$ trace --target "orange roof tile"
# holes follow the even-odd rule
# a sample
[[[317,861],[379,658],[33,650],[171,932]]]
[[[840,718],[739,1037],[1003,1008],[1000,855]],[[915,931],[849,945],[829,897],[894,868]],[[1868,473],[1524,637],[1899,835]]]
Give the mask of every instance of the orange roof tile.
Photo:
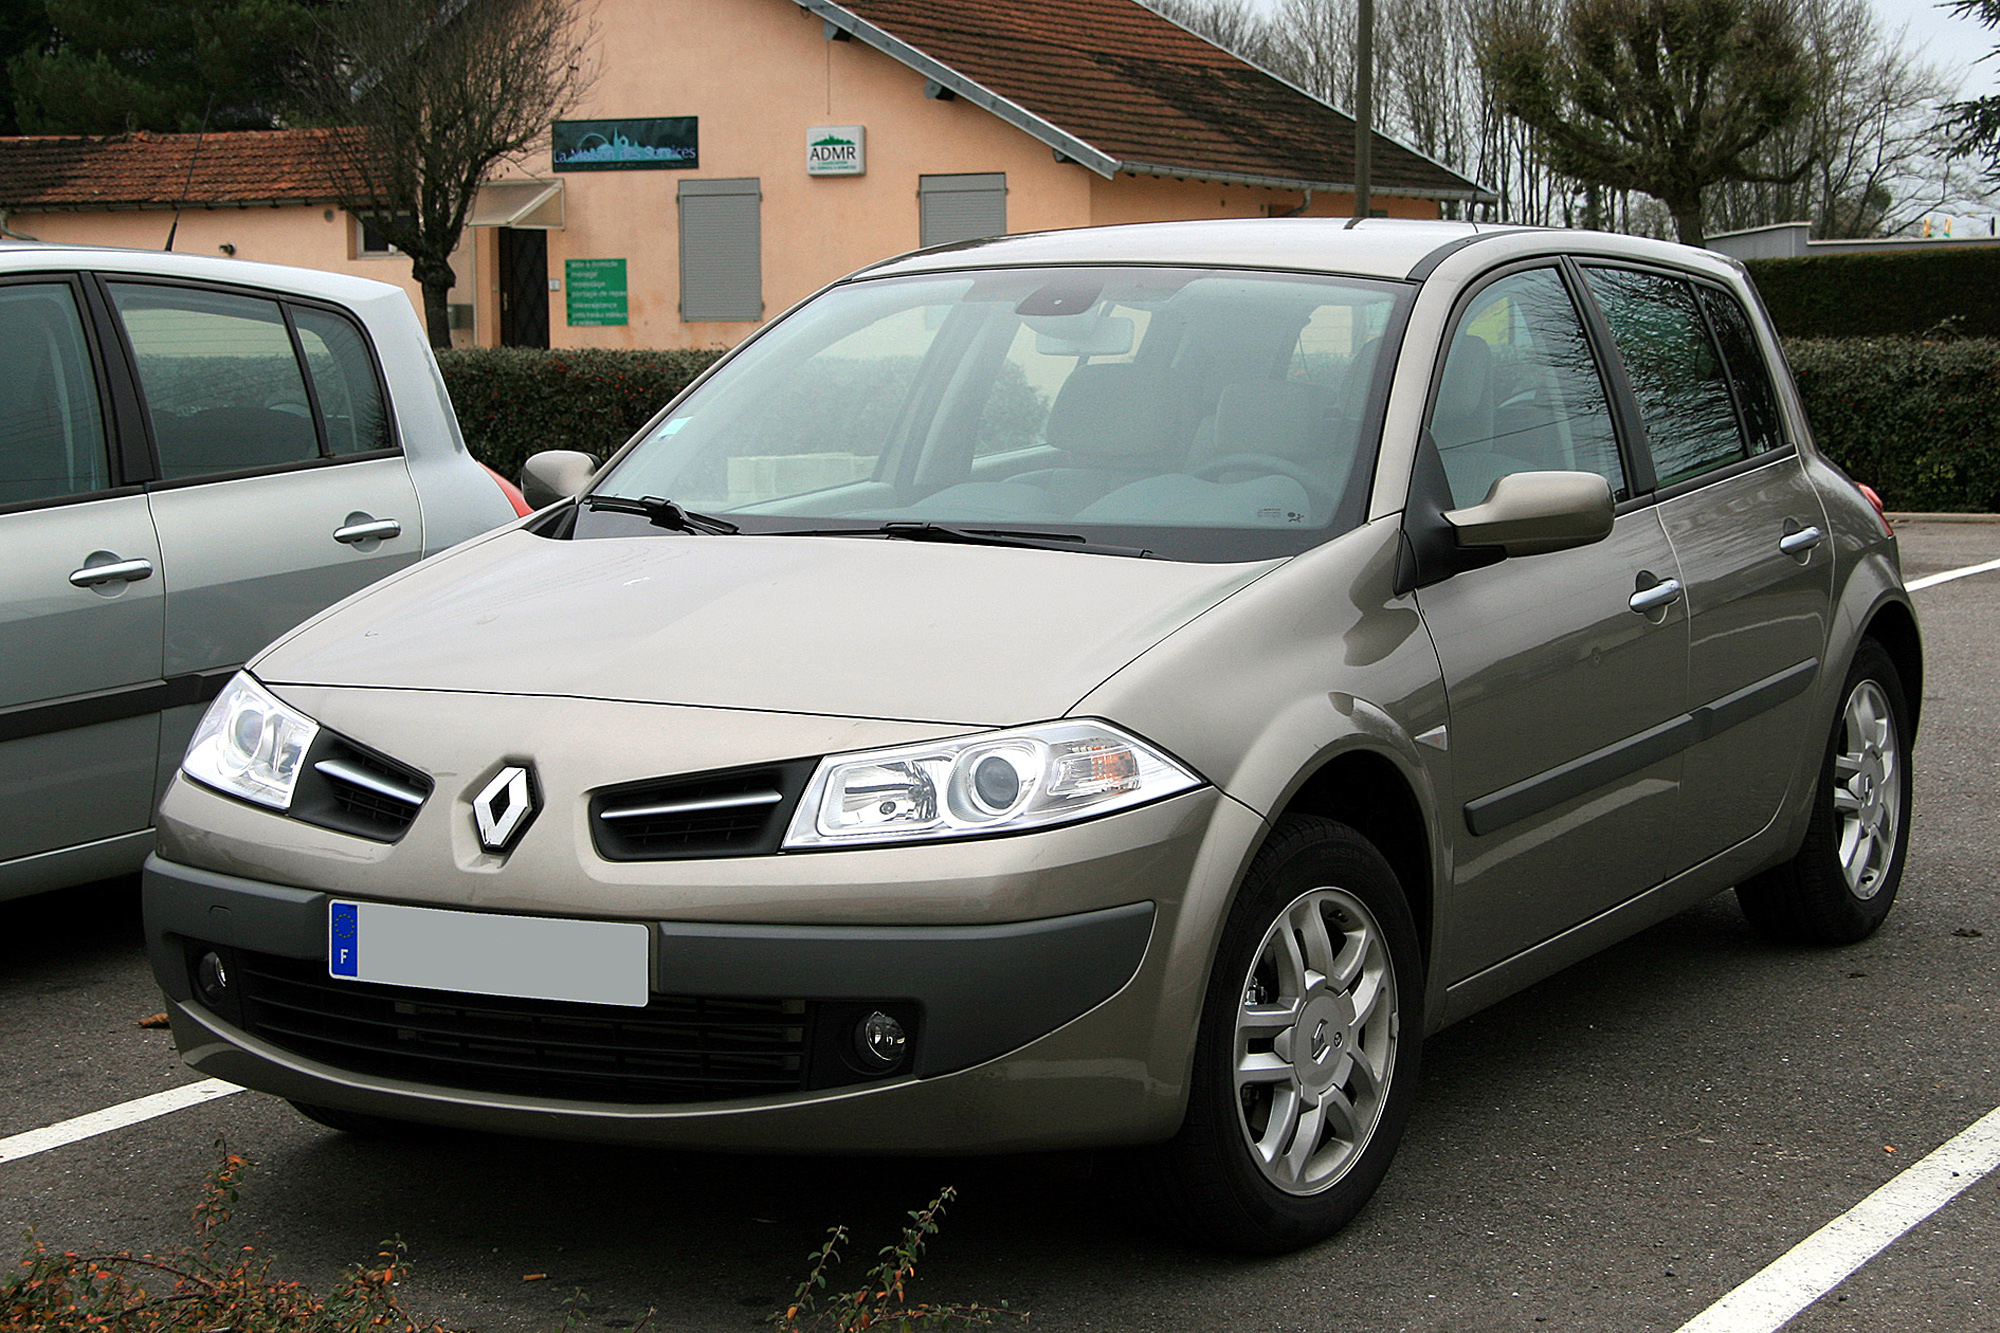
[[[1058,133],[1041,135],[1061,152],[1065,135],[1096,151],[1078,159],[1107,175],[1119,170],[1274,184],[1350,187],[1354,177],[1354,122],[1350,117],[1131,0],[796,0],[829,21],[909,62],[902,43],[1027,114],[1016,118],[1004,107],[990,108],[1010,119],[1040,121]],[[1378,193],[1466,198],[1480,191],[1476,183],[1377,133],[1371,155],[1373,187]],[[890,38],[886,46],[863,28]]]
[[[140,133],[100,139],[50,136],[0,137],[0,207],[61,209],[202,206],[331,201],[335,197],[321,156],[326,136],[349,133],[343,130],[299,129],[291,130],[213,132],[202,135]]]

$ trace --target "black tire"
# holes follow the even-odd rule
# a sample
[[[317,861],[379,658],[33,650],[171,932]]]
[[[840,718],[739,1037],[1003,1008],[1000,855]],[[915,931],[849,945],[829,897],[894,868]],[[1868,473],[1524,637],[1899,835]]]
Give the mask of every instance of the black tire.
[[[1863,640],[1848,674],[1814,792],[1810,820],[1802,845],[1792,859],[1741,884],[1736,892],[1745,915],[1762,934],[1777,942],[1828,945],[1852,944],[1872,934],[1888,915],[1899,886],[1906,856],[1912,797],[1909,712],[1900,676],[1886,652],[1874,640]]]
[[[1202,1244],[1243,1252],[1280,1253],[1316,1242],[1340,1228],[1363,1206],[1386,1173],[1408,1118],[1421,1053],[1424,982],[1417,933],[1401,886],[1379,852],[1350,827],[1318,817],[1287,817],[1253,859],[1218,949],[1197,1034],[1188,1112],[1179,1135],[1135,1162],[1145,1189],[1166,1220]],[[1326,977],[1307,965],[1314,955],[1329,962]]]
[[[315,1104],[291,1101],[293,1108],[306,1118],[328,1128],[366,1138],[393,1141],[418,1141],[440,1135],[443,1131],[435,1126]]]

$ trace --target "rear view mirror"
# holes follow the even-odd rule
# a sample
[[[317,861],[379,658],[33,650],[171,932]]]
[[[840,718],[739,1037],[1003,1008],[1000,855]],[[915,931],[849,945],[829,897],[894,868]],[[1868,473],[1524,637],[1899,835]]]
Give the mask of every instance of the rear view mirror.
[[[598,468],[599,462],[594,456],[577,451],[555,450],[541,452],[530,457],[523,467],[520,486],[527,503],[534,509],[581,494]]]
[[[1052,356],[1121,356],[1130,352],[1134,344],[1135,324],[1131,318],[1120,316],[1093,317],[1086,314],[1069,316],[1026,316],[1023,321],[1036,332],[1035,348],[1038,354]]]
[[[1608,482],[1601,476],[1590,472],[1518,472],[1496,480],[1483,503],[1446,512],[1443,517],[1451,525],[1460,547],[1499,547],[1508,557],[1541,554],[1588,545],[1603,539],[1611,533],[1616,510]]]

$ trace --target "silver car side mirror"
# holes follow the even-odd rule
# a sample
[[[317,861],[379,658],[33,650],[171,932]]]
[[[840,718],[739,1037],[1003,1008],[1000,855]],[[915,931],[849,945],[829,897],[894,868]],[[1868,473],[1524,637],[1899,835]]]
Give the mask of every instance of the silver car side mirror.
[[[1483,503],[1445,512],[1461,547],[1498,547],[1510,557],[1548,553],[1596,543],[1611,534],[1615,515],[1614,501],[1607,479],[1592,472],[1518,472],[1496,480]]]
[[[527,503],[534,509],[581,494],[599,467],[599,461],[591,454],[565,450],[553,450],[538,453],[530,457],[523,467],[520,486]]]

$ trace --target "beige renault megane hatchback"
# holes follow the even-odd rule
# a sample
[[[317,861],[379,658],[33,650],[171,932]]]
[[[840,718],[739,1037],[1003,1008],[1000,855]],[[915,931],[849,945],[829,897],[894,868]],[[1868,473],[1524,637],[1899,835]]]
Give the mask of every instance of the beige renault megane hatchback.
[[[937,1154],[1118,1146],[1167,1216],[1210,1243],[1268,1252],[1320,1239],[1353,1215],[1384,1175],[1407,1118],[1426,1036],[1593,951],[1731,886],[1759,929],[1789,941],[1853,942],[1883,922],[1904,864],[1922,656],[1891,533],[1869,498],[1817,452],[1775,337],[1741,268],[1711,253],[1623,237],[1439,223],[1264,220],[1134,226],[1005,238],[894,259],[831,286],[738,348],[607,463],[543,454],[529,468],[551,502],[534,516],[357,594],[254,657],[210,708],[163,803],[145,890],[150,948],[182,1052],[201,1071],[290,1099],[315,1120],[358,1131],[408,1124],[739,1150]]]

